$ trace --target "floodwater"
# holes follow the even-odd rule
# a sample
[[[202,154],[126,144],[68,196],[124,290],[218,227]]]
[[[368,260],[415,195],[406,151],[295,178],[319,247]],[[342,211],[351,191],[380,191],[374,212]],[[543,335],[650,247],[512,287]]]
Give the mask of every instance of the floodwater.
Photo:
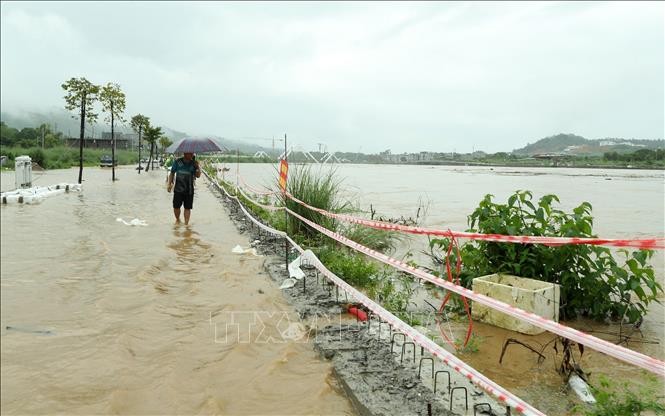
[[[329,364],[320,360],[309,343],[283,336],[286,323],[297,322],[297,315],[287,306],[278,288],[262,274],[262,258],[230,253],[236,243],[248,247],[247,238],[238,234],[218,201],[202,182],[198,186],[190,227],[174,225],[170,201],[164,185],[165,171],[137,174],[132,168],[118,168],[119,181],[112,184],[110,171],[86,167],[82,192],[54,196],[35,206],[14,205],[1,207],[1,366],[1,414],[354,414],[349,401],[336,385]],[[35,186],[77,181],[77,169],[36,173]],[[13,172],[2,172],[2,190],[13,189]],[[115,218],[146,220],[147,226],[126,226]],[[250,311],[270,311],[247,318]],[[254,318],[255,328],[242,324]],[[269,337],[281,342],[261,342]],[[229,331],[227,324],[241,324]]]
[[[651,170],[485,167],[378,165],[335,165],[347,196],[366,212],[371,208],[388,217],[415,217],[419,207],[426,212],[423,226],[464,231],[467,227],[467,218],[486,194],[493,194],[496,202],[504,203],[515,190],[531,190],[535,200],[546,194],[557,194],[561,201],[560,208],[568,212],[586,200],[593,205],[594,232],[604,238],[641,238],[665,236],[665,172]],[[509,338],[515,338],[539,350],[555,337],[547,332],[537,336],[524,335],[475,322],[473,331],[478,337],[478,352],[460,356],[481,372],[548,414],[564,414],[570,409],[571,400],[554,368],[557,362],[551,342],[544,351],[547,359],[539,365],[536,354],[518,345],[510,345],[501,365],[499,359],[504,342]],[[654,381],[645,371],[586,348],[581,358],[575,355],[583,370],[595,376],[602,373],[619,384],[629,380],[631,384],[654,387],[665,395],[663,380]],[[662,304],[652,303],[641,327],[625,346],[665,361],[665,310]],[[267,164],[229,164],[228,180],[234,181],[237,167],[243,180],[255,187],[272,186],[275,182],[275,167]],[[609,325],[587,320],[577,320],[566,324],[613,342],[618,342],[619,325]],[[429,259],[421,253],[427,248],[427,239],[410,237],[395,253],[396,258],[410,251],[418,263],[431,267]],[[656,252],[651,261],[658,281],[663,285],[665,270],[665,258],[662,250]],[[449,331],[456,337],[463,338],[467,328],[467,322],[452,322]],[[659,300],[665,303],[665,297],[660,294]],[[632,332],[628,326],[622,333]]]

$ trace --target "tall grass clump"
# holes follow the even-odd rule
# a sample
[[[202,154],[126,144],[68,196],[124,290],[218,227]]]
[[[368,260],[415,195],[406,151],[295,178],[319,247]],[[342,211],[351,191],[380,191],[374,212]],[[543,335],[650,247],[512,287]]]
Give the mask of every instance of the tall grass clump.
[[[350,204],[341,198],[341,181],[334,168],[313,167],[309,165],[294,165],[290,168],[287,186],[287,191],[296,198],[311,206],[335,213],[341,212],[349,208]],[[331,230],[337,230],[337,221],[300,205],[289,198],[279,193],[280,202],[292,211],[311,221]],[[293,218],[288,221],[288,233],[294,235],[301,235],[315,239],[322,234],[305,225],[302,221]],[[280,178],[277,177],[277,184]]]

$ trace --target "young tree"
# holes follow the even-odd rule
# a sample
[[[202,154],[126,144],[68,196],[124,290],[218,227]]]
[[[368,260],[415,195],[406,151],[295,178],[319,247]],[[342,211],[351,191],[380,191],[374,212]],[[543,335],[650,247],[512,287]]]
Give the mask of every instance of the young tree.
[[[146,167],[147,172],[151,166],[152,162],[153,154],[156,144],[160,137],[161,137],[162,133],[161,127],[148,126],[145,130],[145,139],[150,145],[150,153],[148,163]]]
[[[88,122],[92,125],[98,116],[94,111],[93,106],[97,98],[99,91],[99,86],[93,84],[84,77],[76,78],[72,77],[69,81],[65,82],[61,86],[68,94],[64,96],[65,102],[65,107],[68,111],[77,110],[77,114],[80,119],[80,146],[78,183],[82,183],[83,159],[83,148],[86,117]],[[77,117],[73,114],[73,118]]]
[[[116,181],[115,174],[115,148],[114,123],[116,119],[121,122],[124,121],[122,115],[125,109],[125,95],[118,84],[108,82],[105,86],[103,86],[99,95],[99,101],[101,102],[103,111],[109,113],[105,120],[111,122],[111,136],[112,158],[112,181]]]
[[[139,134],[139,147],[138,151],[139,161],[138,173],[140,174],[142,169],[141,164],[141,150],[142,144],[141,140],[142,136],[142,132],[149,126],[149,118],[141,114],[137,114],[131,118],[131,126],[134,131]]]
[[[163,154],[167,147],[174,143],[173,142],[171,139],[166,136],[163,135],[159,140],[159,143],[161,147],[161,151]]]

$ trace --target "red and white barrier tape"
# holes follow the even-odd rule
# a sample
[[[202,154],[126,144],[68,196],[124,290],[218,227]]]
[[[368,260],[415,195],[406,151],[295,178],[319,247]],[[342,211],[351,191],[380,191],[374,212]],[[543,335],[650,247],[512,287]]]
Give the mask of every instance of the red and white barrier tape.
[[[230,195],[224,188],[206,174],[209,180],[225,193],[228,197],[237,201],[245,215],[253,222],[268,232],[287,238],[290,244],[307,260],[337,286],[392,326],[410,338],[416,343],[444,362],[448,366],[461,374],[471,382],[492,395],[508,406],[525,415],[544,415],[544,414],[491,380],[449,352],[415,329],[402,321],[327,269],[315,255],[309,250],[305,250],[283,232],[268,227],[261,223],[247,212],[238,198]]]
[[[264,209],[272,211],[277,211],[282,210],[285,208],[283,207],[277,207],[269,205],[262,204],[248,196],[243,190],[241,187],[236,187],[236,188],[243,196],[245,198],[251,202],[252,203]]]
[[[274,191],[262,191],[255,188],[248,184],[240,174],[239,177],[240,180],[247,189],[256,194],[261,195],[273,195],[277,193]]]
[[[303,217],[287,208],[287,212],[318,231],[355,250],[363,253],[384,263],[460,295],[531,324],[623,361],[645,369],[665,378],[665,366],[664,362],[563,325],[497,300],[477,293],[440,278],[376,251],[359,244],[339,234],[329,230]]]
[[[497,242],[531,244],[542,244],[550,246],[571,245],[577,245],[581,244],[592,245],[622,247],[631,247],[641,249],[665,249],[665,238],[639,239],[611,239],[568,237],[521,236],[475,233],[433,229],[395,224],[379,221],[370,220],[343,214],[337,214],[309,205],[287,193],[288,198],[305,207],[328,217],[377,229],[422,235],[432,235],[444,237],[452,237]]]

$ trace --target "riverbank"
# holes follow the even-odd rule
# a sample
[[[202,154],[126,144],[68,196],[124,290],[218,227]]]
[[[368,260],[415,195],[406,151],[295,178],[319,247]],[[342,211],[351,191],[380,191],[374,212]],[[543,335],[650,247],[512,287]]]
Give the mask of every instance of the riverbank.
[[[312,268],[304,266],[305,278],[293,287],[282,290],[288,302],[295,308],[323,358],[331,360],[337,376],[349,395],[358,413],[364,415],[419,414],[470,414],[478,404],[478,410],[487,409],[487,403],[497,416],[507,414],[505,408],[463,376],[444,365],[442,361],[409,342],[403,337],[395,336],[386,323],[380,324],[376,317],[371,317],[369,322],[359,321],[347,312],[349,299]],[[251,223],[239,208],[236,200],[227,198],[220,190],[219,198],[240,233],[249,235],[258,253],[269,257],[265,265],[268,274],[277,285],[289,277],[285,265],[285,255],[283,239],[270,235]],[[450,404],[452,388],[458,389],[452,400]],[[438,393],[434,391],[435,380],[438,386]],[[290,252],[291,261],[295,255]],[[213,192],[219,191],[213,187]]]

